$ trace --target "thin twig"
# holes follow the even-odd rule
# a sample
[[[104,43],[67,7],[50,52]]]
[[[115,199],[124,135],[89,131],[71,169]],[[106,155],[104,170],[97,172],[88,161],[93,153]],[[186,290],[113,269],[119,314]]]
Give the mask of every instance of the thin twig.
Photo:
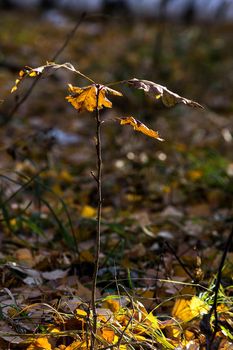
[[[86,16],[86,14],[87,13],[83,12],[80,17],[79,19],[72,30],[68,34],[63,44],[57,51],[54,56],[53,55],[52,61],[56,61],[56,60],[64,50],[67,46],[72,38],[75,34],[75,33],[82,22]]]
[[[127,295],[131,303],[132,311],[132,313],[124,329],[121,333],[118,340],[117,345],[118,343],[118,347],[120,347],[122,341],[125,333],[133,319],[135,311],[134,309],[134,305],[132,297],[130,295],[126,289],[123,285],[119,285],[124,291]]]
[[[99,106],[99,98],[100,86],[96,83],[96,111],[95,115],[96,123],[96,145],[97,167],[97,192],[98,198],[97,221],[97,225],[95,255],[95,260],[93,278],[92,287],[91,304],[93,315],[93,328],[91,336],[91,349],[94,350],[95,346],[96,335],[97,327],[97,322],[96,299],[96,289],[97,279],[99,267],[100,249],[101,227],[101,222],[102,200],[102,159],[101,136],[101,122],[99,109],[98,104]]]
[[[185,272],[191,279],[195,284],[195,278],[194,278],[189,270],[182,261],[176,253],[176,252],[172,246],[166,241],[165,243],[166,245],[174,256],[181,266]]]
[[[209,330],[207,329],[208,332],[207,337],[207,345],[206,350],[211,350],[212,349],[212,345],[216,335],[218,327],[217,303],[218,298],[218,294],[221,283],[222,276],[222,272],[225,262],[228,251],[233,241],[233,227],[232,227],[225,246],[219,266],[215,284],[214,293],[214,299],[213,304],[209,312],[206,316],[205,321],[207,327],[209,327]],[[214,328],[213,332],[211,331],[210,320],[213,313],[215,318],[214,321]]]
[[[9,118],[12,118],[13,116],[24,102],[26,101],[31,94],[33,90],[37,84],[40,79],[41,79],[41,75],[38,75],[33,81],[31,85],[27,91],[15,104],[12,109],[9,113],[6,119],[9,120]],[[79,19],[72,30],[69,33],[66,38],[64,42],[51,59],[52,62],[56,60],[64,50],[65,49],[77,30],[80,25],[84,19],[86,15],[86,13],[82,13]]]
[[[98,183],[98,180],[93,171],[91,171],[91,174],[95,181]]]

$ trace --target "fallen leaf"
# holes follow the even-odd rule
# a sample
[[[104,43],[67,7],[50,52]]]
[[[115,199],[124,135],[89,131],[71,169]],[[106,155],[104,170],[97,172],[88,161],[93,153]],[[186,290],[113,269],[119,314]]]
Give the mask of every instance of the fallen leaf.
[[[21,264],[26,267],[33,267],[35,263],[35,261],[30,250],[27,248],[20,248],[16,250],[15,254],[17,261]]]
[[[190,100],[175,93],[169,90],[165,87],[161,85],[155,83],[151,81],[146,80],[142,80],[135,78],[134,78],[127,81],[129,85],[131,85],[136,88],[144,90],[146,94],[147,94],[157,99],[161,98],[161,99],[163,103],[166,107],[172,107],[179,103],[182,103],[191,107],[205,108],[198,103],[192,100]]]
[[[96,208],[91,207],[93,206],[85,205],[82,209],[80,215],[85,218],[95,218],[97,213],[96,210]]]
[[[190,300],[189,300],[182,298],[181,299],[177,299],[173,308],[172,312],[172,316],[180,320],[181,321],[187,322],[191,320],[193,317],[190,308]]]
[[[120,309],[120,305],[119,300],[116,300],[112,298],[113,299],[107,299],[103,302],[102,306],[105,308],[109,309],[114,313],[118,313]]]
[[[52,349],[51,345],[46,337],[41,337],[39,338],[34,340],[27,348],[27,350],[52,350]]]
[[[17,333],[18,332],[13,331],[11,326],[5,323],[5,321],[1,320],[0,321],[0,337],[1,341],[2,339],[10,343],[11,344],[19,344],[23,342],[25,340],[19,336],[21,335]],[[2,348],[0,346],[0,348],[1,350]],[[1,342],[0,344],[1,345]]]
[[[134,130],[141,132],[148,136],[156,139],[160,141],[164,141],[161,137],[160,139],[158,132],[148,128],[147,126],[142,123],[138,120],[131,116],[129,117],[125,117],[119,118],[120,120],[120,124],[122,125],[126,125],[128,124],[132,126]]]
[[[43,272],[41,273],[43,278],[47,280],[55,280],[66,277],[68,273],[68,270],[63,271],[65,270],[56,269],[56,270],[51,271],[47,272]]]
[[[101,330],[101,334],[104,339],[110,344],[112,344],[114,340],[115,336],[115,332],[113,331],[114,330],[108,327],[103,327]]]
[[[70,350],[85,349],[85,350],[89,348],[89,344],[88,343],[90,342],[84,341],[74,341],[74,342],[70,344],[70,345],[65,348],[65,350]]]
[[[200,316],[204,314],[208,313],[209,307],[205,302],[196,296],[193,296],[190,300],[182,298],[181,299],[177,299],[173,308],[172,312],[172,316],[182,321],[187,322],[191,321],[192,319]]]

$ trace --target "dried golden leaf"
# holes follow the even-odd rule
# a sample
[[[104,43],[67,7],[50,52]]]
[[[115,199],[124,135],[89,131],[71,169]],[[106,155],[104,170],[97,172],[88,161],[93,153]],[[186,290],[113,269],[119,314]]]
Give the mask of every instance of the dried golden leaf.
[[[157,99],[161,98],[161,99],[163,103],[166,107],[172,107],[179,103],[182,103],[191,107],[204,108],[200,104],[192,100],[190,100],[175,93],[163,86],[147,80],[141,80],[134,78],[127,81],[129,84],[138,89],[141,89],[145,91],[145,93]]]
[[[15,84],[11,90],[11,94],[12,93],[17,90],[19,84],[23,79],[23,78],[27,76],[31,77],[35,77],[41,75],[45,68],[53,66],[54,69],[54,64],[50,63],[49,64],[35,68],[30,68],[32,67],[27,66],[19,72],[19,77],[16,79]]]
[[[51,345],[46,337],[42,337],[35,339],[27,348],[27,350],[52,350],[52,349]]]
[[[196,296],[193,296],[190,302],[190,309],[192,313],[193,317],[197,317],[204,314],[208,313],[209,309],[209,305],[207,304],[202,300]]]
[[[40,75],[46,71],[46,75],[49,75],[55,68],[55,70],[59,68],[65,68],[69,70],[75,71],[75,68],[69,63],[65,63],[60,65],[53,62],[47,62],[46,65],[35,68],[34,68],[27,66],[19,72],[18,78],[16,79],[15,84],[11,90],[11,93],[15,92],[17,89],[20,82],[27,76],[32,77],[36,77]]]
[[[86,319],[87,317],[87,312],[83,310],[78,308],[78,309],[75,310],[77,320],[78,319],[80,318],[81,319]]]
[[[74,342],[70,344],[70,345],[65,348],[65,350],[72,350],[85,349],[85,350],[89,349],[90,342],[88,340],[88,344],[86,341],[74,341]]]
[[[105,308],[109,309],[114,313],[118,313],[120,309],[120,304],[118,300],[112,299],[108,299],[104,301],[102,305]]]
[[[11,92],[11,93],[15,92],[18,88],[18,86],[22,80],[28,73],[29,70],[31,70],[31,68],[26,66],[24,69],[19,72],[18,77],[15,81],[15,85],[12,87]]]
[[[187,322],[188,322],[194,318],[198,317],[208,312],[209,308],[209,306],[202,300],[196,296],[193,296],[190,300],[184,299],[177,299],[173,308],[172,312],[172,316],[182,321]]]
[[[101,330],[101,336],[110,344],[112,344],[114,342],[115,334],[114,330],[108,327],[103,327]]]
[[[181,298],[183,299],[177,299],[173,308],[172,312],[172,316],[182,321],[188,322],[189,321],[193,318],[193,316],[190,309],[190,300],[185,299]]]
[[[120,123],[121,125],[125,125],[129,124],[129,125],[133,126],[134,130],[141,132],[148,136],[156,139],[160,141],[164,141],[163,139],[159,137],[159,133],[158,132],[148,128],[148,127],[136,119],[132,117],[121,117],[123,118],[118,118],[120,119]]]
[[[69,89],[70,95],[65,98],[72,104],[74,108],[78,110],[78,112],[81,112],[85,110],[92,112],[96,109],[96,102],[97,90],[95,85],[93,85],[83,88],[75,87],[70,84],[68,85]]]
[[[65,98],[72,104],[74,108],[81,112],[85,110],[92,112],[96,109],[97,105],[97,89],[99,89],[98,102],[98,109],[102,109],[103,107],[112,108],[112,103],[106,98],[106,92],[114,95],[121,96],[123,95],[119,92],[109,88],[102,85],[93,84],[89,86],[82,88],[73,86],[70,84],[68,84],[68,90],[69,88],[70,95]]]
[[[93,206],[85,205],[82,209],[80,215],[85,218],[95,218],[97,213],[96,208],[91,207]]]

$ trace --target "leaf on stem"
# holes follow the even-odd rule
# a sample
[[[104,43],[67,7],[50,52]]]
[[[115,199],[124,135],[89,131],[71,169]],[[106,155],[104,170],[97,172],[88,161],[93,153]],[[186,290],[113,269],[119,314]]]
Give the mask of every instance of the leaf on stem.
[[[36,68],[34,68],[27,66],[21,70],[20,71],[14,85],[11,90],[11,93],[15,92],[18,88],[18,86],[26,76],[32,77],[36,77],[42,74],[46,73],[46,77],[47,76],[54,72],[52,71],[55,69],[64,68],[72,71],[76,71],[77,72],[73,66],[69,63],[59,64],[57,64],[53,62],[47,62],[46,65],[40,66]]]
[[[98,109],[102,109],[104,107],[108,108],[112,108],[112,102],[107,99],[106,94],[107,93],[118,96],[122,96],[123,95],[119,92],[102,85],[94,84],[82,88],[78,87],[68,84],[68,89],[70,93],[66,98],[73,106],[79,112],[86,110],[92,113],[96,109],[97,105],[97,89],[99,89],[98,102]]]
[[[179,103],[182,103],[191,107],[201,108],[203,109],[204,107],[198,103],[192,100],[190,100],[175,93],[163,86],[147,80],[142,80],[134,78],[127,81],[128,84],[133,86],[135,88],[144,90],[145,93],[157,99],[161,98],[161,99],[163,103],[166,107],[172,107]]]
[[[160,141],[164,141],[164,139],[160,138],[158,132],[148,128],[148,127],[138,120],[131,116],[129,117],[125,117],[119,118],[121,126],[122,125],[126,125],[128,124],[132,126],[134,130],[141,132],[146,135],[150,137],[154,138]]]

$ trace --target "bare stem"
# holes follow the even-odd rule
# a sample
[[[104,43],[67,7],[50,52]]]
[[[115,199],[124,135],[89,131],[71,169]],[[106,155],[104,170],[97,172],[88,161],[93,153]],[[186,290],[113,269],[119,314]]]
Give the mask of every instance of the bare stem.
[[[67,36],[64,42],[51,59],[52,62],[56,60],[64,50],[67,46],[75,34],[77,30],[83,21],[86,15],[85,13],[82,13],[80,17],[74,27],[71,31]],[[7,120],[9,121],[9,118],[12,118],[13,116],[24,102],[26,101],[31,94],[38,82],[41,78],[41,75],[39,75],[33,81],[30,87],[26,92],[25,95],[20,98],[15,104],[10,112],[9,112]],[[84,77],[91,81],[92,80],[85,76]],[[83,74],[79,72],[78,72],[77,73],[81,75]]]
[[[91,337],[91,350],[95,350],[95,345],[97,326],[96,298],[96,289],[97,279],[99,267],[100,247],[101,229],[101,221],[102,199],[102,159],[101,136],[101,123],[100,114],[98,106],[99,98],[99,87],[100,86],[96,85],[97,89],[96,98],[96,111],[95,115],[96,123],[96,144],[97,166],[97,177],[96,175],[97,188],[98,200],[97,219],[96,244],[94,272],[93,275],[92,289],[91,306],[93,314],[93,327]]]

